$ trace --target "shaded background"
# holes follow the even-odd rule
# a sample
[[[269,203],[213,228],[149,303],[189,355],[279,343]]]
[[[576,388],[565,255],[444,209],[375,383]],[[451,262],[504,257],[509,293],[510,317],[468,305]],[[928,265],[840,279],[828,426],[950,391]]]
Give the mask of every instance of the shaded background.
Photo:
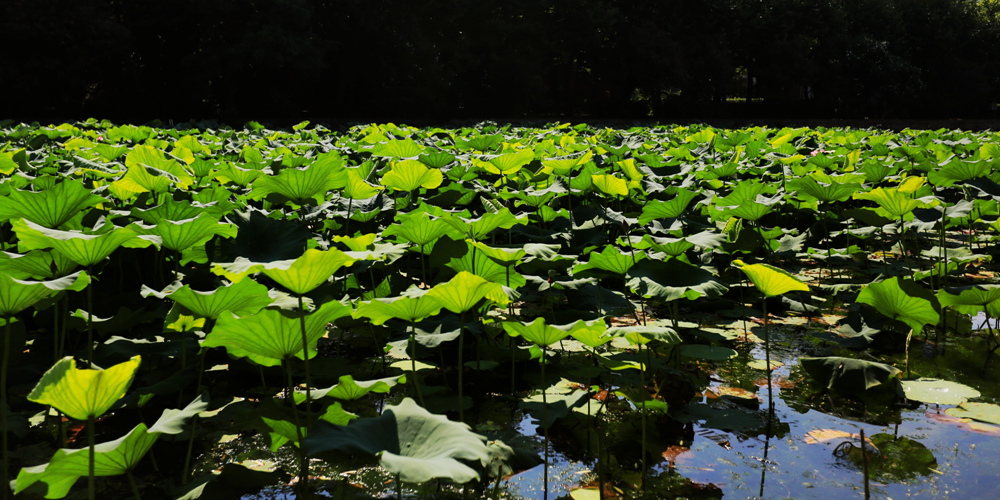
[[[611,0],[6,0],[0,8],[0,40],[5,48],[0,75],[0,117],[25,121],[95,117],[134,122],[155,119],[289,120],[327,118],[389,121],[494,118],[653,118],[667,121],[673,117],[950,118],[996,118],[1000,86],[1000,3],[996,0],[721,0],[717,1]]]

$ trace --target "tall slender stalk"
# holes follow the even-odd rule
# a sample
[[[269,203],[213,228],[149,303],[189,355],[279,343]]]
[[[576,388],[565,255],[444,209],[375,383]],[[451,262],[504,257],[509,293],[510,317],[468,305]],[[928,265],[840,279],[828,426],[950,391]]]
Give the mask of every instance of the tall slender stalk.
[[[547,391],[545,374],[546,356],[547,346],[541,345],[542,352],[541,363],[541,376],[542,400],[543,404],[542,411],[542,419],[544,446],[543,483],[543,500],[548,500],[549,450],[549,439],[547,401]]]
[[[11,325],[12,318],[8,316],[4,318],[6,322],[3,338],[3,345],[2,366],[0,366],[0,426],[2,426],[2,464],[0,464],[2,471],[3,483],[0,487],[3,491],[3,499],[8,499],[10,496],[9,479],[9,453],[7,415],[8,400],[7,391],[7,376],[9,360]]]
[[[87,338],[88,368],[93,369],[93,344],[93,288],[95,279],[92,270],[92,266],[88,266],[87,273],[91,280],[87,287]]]
[[[768,422],[773,418],[774,411],[773,398],[773,390],[771,376],[770,339],[768,325],[769,325],[767,308],[766,305],[766,296],[762,301],[762,306],[764,325],[765,363],[766,361],[767,377],[768,399]]]
[[[309,353],[308,338],[306,326],[306,311],[304,307],[303,299],[302,295],[298,295],[298,305],[301,313],[300,318],[300,327],[304,354],[303,359],[304,363],[305,385],[305,393],[306,425],[309,426],[311,422],[311,382],[309,360]]]
[[[458,350],[458,398],[459,420],[464,423],[464,347],[465,325],[465,312],[463,311],[460,316],[461,320]]]
[[[86,424],[88,443],[88,500],[95,500],[95,473],[96,453],[95,422],[95,417],[89,416]]]

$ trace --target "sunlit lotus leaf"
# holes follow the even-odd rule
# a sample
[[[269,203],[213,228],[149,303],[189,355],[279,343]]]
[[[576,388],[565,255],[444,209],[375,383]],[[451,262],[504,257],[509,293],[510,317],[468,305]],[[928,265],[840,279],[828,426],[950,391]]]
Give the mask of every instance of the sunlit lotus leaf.
[[[39,466],[22,468],[15,482],[15,495],[36,483],[41,482],[47,486],[45,498],[52,499],[64,498],[79,478],[89,475],[89,452],[87,448],[57,450],[50,462]],[[98,477],[124,474],[138,463],[151,448],[161,434],[148,432],[146,425],[140,423],[128,434],[116,440],[96,445],[94,475]]]
[[[132,148],[126,156],[125,161],[127,171],[125,175],[111,184],[122,189],[136,193],[151,192],[157,193],[166,191],[175,185],[181,189],[187,189],[194,182],[194,178],[175,159],[167,159],[162,151],[152,146],[146,145],[139,145]]]
[[[729,289],[722,283],[710,271],[674,258],[664,261],[648,259],[640,262],[628,270],[627,279],[628,287],[641,296],[649,298],[655,297],[667,301],[677,300],[681,298],[692,300],[702,297],[714,298],[720,296]]]
[[[134,356],[129,360],[103,370],[93,369],[77,369],[75,358],[65,357],[46,372],[26,399],[40,404],[53,406],[72,418],[83,420],[100,416],[123,396],[131,383],[141,361],[140,356]]]
[[[254,314],[270,304],[273,300],[268,294],[268,288],[252,280],[242,280],[236,283],[222,286],[212,291],[194,291],[188,284],[180,287],[169,287],[161,292],[157,292],[144,286],[142,292],[142,297],[154,296],[158,298],[169,298],[197,315],[209,318],[218,318],[223,312],[228,311],[238,316],[244,316]]]
[[[383,185],[400,191],[413,191],[422,187],[428,189],[438,188],[443,183],[443,175],[440,169],[430,169],[422,163],[416,160],[403,160],[394,164],[387,173],[384,174],[381,180]]]
[[[259,199],[271,194],[276,194],[284,197],[299,205],[320,204],[328,191],[344,187],[347,180],[347,176],[344,166],[346,161],[330,153],[326,155],[322,155],[313,163],[303,168],[284,168],[276,175],[262,177],[253,182],[251,194],[254,199]]]
[[[869,389],[888,383],[898,383],[898,376],[902,370],[886,364],[863,360],[841,357],[800,357],[800,364],[816,381],[819,385],[836,392],[848,395],[858,395]]]
[[[476,240],[473,244],[478,252],[482,252],[485,256],[498,263],[504,265],[513,265],[526,256],[527,252],[523,246],[511,248],[505,247],[492,247]]]
[[[7,252],[0,252],[0,272],[21,279],[52,279],[69,274],[79,265],[52,248],[48,250],[32,250],[25,254],[19,254]]]
[[[937,298],[942,307],[950,307],[962,314],[974,315],[981,312],[985,312],[994,317],[1000,316],[1000,285],[974,285],[965,287],[941,289],[937,294]]]
[[[170,250],[181,251],[193,247],[203,245],[217,235],[226,238],[234,238],[237,234],[236,225],[219,222],[217,218],[205,212],[194,218],[182,220],[162,220],[154,226],[143,228],[145,233],[160,236],[162,246]]]
[[[356,169],[347,169],[347,173],[346,184],[343,191],[344,195],[350,198],[359,199],[366,199],[374,196],[385,188],[382,186],[374,185],[368,182],[359,175]]]
[[[202,347],[224,347],[233,357],[247,357],[251,360],[264,366],[277,366],[283,361],[294,356],[302,359],[304,351],[300,320],[301,310],[290,314],[280,310],[267,308],[251,316],[237,317],[231,314],[221,314],[216,325],[202,343]],[[310,357],[316,356],[316,342],[327,332],[325,325],[351,313],[351,307],[336,301],[324,303],[319,309],[305,316],[306,333]]]
[[[682,339],[674,329],[669,327],[650,325],[646,326],[638,325],[639,326],[615,327],[608,328],[605,333],[610,337],[623,337],[630,343],[636,345],[644,345],[651,341],[655,340],[667,345],[674,345],[682,343]]]
[[[213,270],[216,274],[226,273],[227,279],[231,275],[244,275],[257,272],[263,272],[293,293],[301,295],[309,292],[326,282],[330,277],[343,267],[353,264],[356,259],[337,249],[332,249],[324,251],[316,249],[308,249],[297,259],[259,263],[249,263],[241,268],[234,266],[229,267],[217,265]]]
[[[392,474],[398,474],[401,481],[420,483],[436,478],[445,478],[461,484],[479,478],[479,473],[460,461],[487,462],[490,458],[484,438],[472,432],[466,424],[449,421],[446,417],[429,413],[409,398],[405,398],[400,404],[387,406],[380,417],[358,419],[345,426],[337,426],[318,421],[305,440],[303,448],[310,455],[331,451],[367,454],[379,457],[379,464]]]
[[[452,163],[456,158],[453,154],[443,151],[439,150],[422,154],[417,158],[420,162],[433,169],[440,169]]]
[[[13,189],[5,196],[0,197],[0,221],[21,218],[33,221],[44,227],[55,229],[59,227],[81,212],[108,200],[93,193],[78,181],[68,179],[54,185],[53,187],[36,192]]]
[[[351,375],[345,375],[338,378],[338,383],[328,388],[312,389],[310,395],[314,399],[319,399],[327,396],[346,401],[359,399],[370,393],[386,394],[397,384],[406,382],[406,377],[402,375],[367,381],[355,381]],[[299,392],[295,394],[297,404],[304,400],[305,394]]]
[[[507,229],[519,224],[527,224],[527,216],[516,217],[505,207],[496,212],[485,213],[481,217],[473,219],[469,219],[461,217],[450,217],[443,219],[457,231],[466,236],[474,240],[479,240],[484,238],[496,229]]]
[[[544,318],[540,317],[529,323],[506,321],[502,323],[504,330],[511,336],[515,337],[519,336],[539,346],[547,346],[556,343],[570,335],[575,327],[586,327],[586,324],[581,322],[565,325],[547,325]]]
[[[446,234],[454,234],[459,237],[464,234],[443,219],[439,218],[433,218],[425,212],[419,212],[402,217],[399,223],[389,225],[382,233],[382,238],[397,235],[415,245],[426,245],[432,243]]]
[[[563,176],[571,174],[574,169],[591,161],[593,157],[593,152],[587,149],[580,157],[574,158],[552,159],[542,160],[543,169],[554,174]]]
[[[232,162],[226,162],[225,166],[215,171],[214,178],[223,184],[235,183],[241,186],[247,186],[259,178],[267,175],[267,171],[259,169],[241,167]]]
[[[501,285],[497,283],[490,282],[481,277],[462,270],[448,282],[436,285],[428,291],[427,295],[433,297],[440,302],[442,306],[452,312],[459,314],[474,308],[484,297],[504,306],[509,300]]]
[[[497,156],[485,161],[475,158],[473,160],[473,164],[486,171],[493,174],[508,175],[515,174],[535,159],[534,153],[529,147],[515,152],[507,153]]]
[[[54,248],[74,262],[82,266],[91,266],[100,262],[110,255],[121,246],[129,246],[142,247],[150,245],[151,241],[140,237],[134,226],[130,226],[115,228],[100,234],[85,234],[79,231],[64,231],[53,229],[49,229],[24,219],[16,219],[11,221],[14,230],[18,237],[20,245],[28,249],[37,249]]]
[[[786,271],[766,264],[753,264],[747,265],[737,259],[733,264],[739,267],[762,293],[767,297],[781,295],[790,291],[809,291],[808,285],[802,282]]]
[[[867,200],[876,202],[880,207],[874,211],[880,215],[894,220],[898,220],[911,212],[920,205],[920,202],[911,198],[909,194],[905,194],[898,188],[886,188],[880,187],[867,192],[857,193],[853,195],[853,199]]]
[[[207,408],[208,404],[207,398],[203,395],[181,410],[173,409],[165,410],[159,419],[148,430],[145,424],[139,424],[126,435],[116,440],[95,445],[94,475],[99,477],[121,475],[133,468],[147,453],[161,434],[177,434],[182,432],[184,423],[193,416]],[[89,475],[89,448],[57,450],[49,463],[34,467],[22,468],[15,482],[15,495],[39,481],[47,485],[45,498],[54,499],[65,497],[78,478]]]
[[[376,144],[371,150],[371,154],[375,156],[379,156],[397,158],[412,158],[416,157],[425,151],[424,147],[416,143],[413,139],[408,138],[406,139],[394,139]]]
[[[948,415],[960,418],[967,418],[996,425],[1000,425],[1000,406],[989,403],[963,402],[956,407],[945,410]]]
[[[450,259],[446,266],[457,272],[468,271],[489,281],[516,289],[526,283],[524,276],[512,269],[513,263],[507,263],[490,257],[488,253],[483,251],[470,240],[466,240],[468,247],[467,251],[461,256]],[[510,257],[504,253],[503,257]]]
[[[627,196],[629,192],[628,186],[625,180],[617,177],[611,174],[594,174],[590,176],[593,184],[599,191],[606,194],[622,196]]]
[[[940,169],[933,170],[928,173],[928,181],[936,186],[940,186],[944,187],[953,185],[957,182],[963,182],[975,178],[988,176],[993,172],[994,162],[986,160],[966,161],[954,156],[951,160],[942,165]]]
[[[661,219],[677,218],[685,211],[692,200],[698,196],[697,192],[681,188],[680,187],[669,201],[655,200],[651,200],[642,206],[642,212],[639,218],[639,223],[644,226],[652,220]]]
[[[637,262],[641,262],[646,257],[644,253],[640,251],[635,252],[634,260],[631,253],[623,251],[612,245],[607,245],[600,253],[590,252],[588,262],[575,265],[572,270],[573,277],[584,277],[584,272],[593,269],[601,270],[620,275],[625,275]]]
[[[957,405],[963,403],[968,399],[977,398],[981,395],[979,391],[971,387],[955,382],[937,379],[923,378],[915,380],[905,380],[901,381],[906,399],[931,404]]]
[[[10,317],[27,308],[41,300],[63,290],[79,291],[85,288],[90,282],[90,277],[83,271],[78,272],[64,277],[47,281],[32,281],[16,279],[7,274],[0,273],[0,317]]]
[[[438,299],[425,293],[418,297],[405,297],[381,298],[359,304],[353,313],[354,317],[366,317],[370,319],[372,324],[378,326],[393,318],[413,323],[438,314],[443,306]]]
[[[796,178],[788,182],[788,186],[797,192],[804,193],[822,202],[826,203],[845,200],[862,188],[862,183],[865,179],[864,176],[853,174],[841,176],[833,176],[820,172],[815,172],[805,176]]]
[[[889,279],[866,286],[858,295],[856,302],[870,305],[887,317],[904,322],[916,333],[922,331],[924,325],[931,324],[937,324],[940,319],[940,305],[937,299],[931,291],[910,280],[901,280],[897,276]]]

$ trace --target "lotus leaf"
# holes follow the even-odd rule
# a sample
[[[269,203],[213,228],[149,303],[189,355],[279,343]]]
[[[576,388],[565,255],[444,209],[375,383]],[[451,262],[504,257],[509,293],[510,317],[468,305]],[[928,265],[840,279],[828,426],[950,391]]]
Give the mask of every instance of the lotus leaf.
[[[869,389],[886,384],[898,384],[900,380],[896,377],[902,372],[897,368],[881,363],[842,357],[800,357],[800,364],[820,385],[830,390],[843,394],[854,395],[861,394]]]
[[[980,397],[980,392],[966,385],[951,381],[925,378],[914,380],[905,380],[901,382],[906,398],[913,401],[931,404],[937,404],[956,405],[964,403],[967,399]]]
[[[55,407],[70,417],[80,420],[92,419],[101,415],[123,396],[131,383],[141,361],[140,356],[134,356],[129,360],[103,370],[91,369],[77,369],[75,358],[65,357],[48,370],[27,397],[30,401]]]
[[[337,426],[321,421],[314,425],[305,441],[303,447],[309,456],[329,451],[339,451],[347,453],[360,453],[379,456],[380,465],[391,473],[398,474],[401,481],[421,483],[436,478],[446,478],[461,484],[479,478],[479,473],[459,460],[486,462],[491,459],[484,438],[472,432],[467,425],[447,420],[444,416],[431,414],[419,406],[411,398],[405,398],[400,404],[387,406],[380,417],[358,419],[345,426]]]

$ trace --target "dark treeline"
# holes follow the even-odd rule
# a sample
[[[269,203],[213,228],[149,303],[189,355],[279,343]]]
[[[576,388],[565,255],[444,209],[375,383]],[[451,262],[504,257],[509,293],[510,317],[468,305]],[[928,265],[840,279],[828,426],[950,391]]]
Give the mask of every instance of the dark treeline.
[[[145,119],[351,117],[362,119],[592,116],[614,118],[692,116],[941,118],[995,117],[1000,88],[1000,2],[993,0],[527,0],[5,0],[0,7],[0,40],[6,48],[0,76],[0,116],[24,120],[93,116],[132,121]]]

